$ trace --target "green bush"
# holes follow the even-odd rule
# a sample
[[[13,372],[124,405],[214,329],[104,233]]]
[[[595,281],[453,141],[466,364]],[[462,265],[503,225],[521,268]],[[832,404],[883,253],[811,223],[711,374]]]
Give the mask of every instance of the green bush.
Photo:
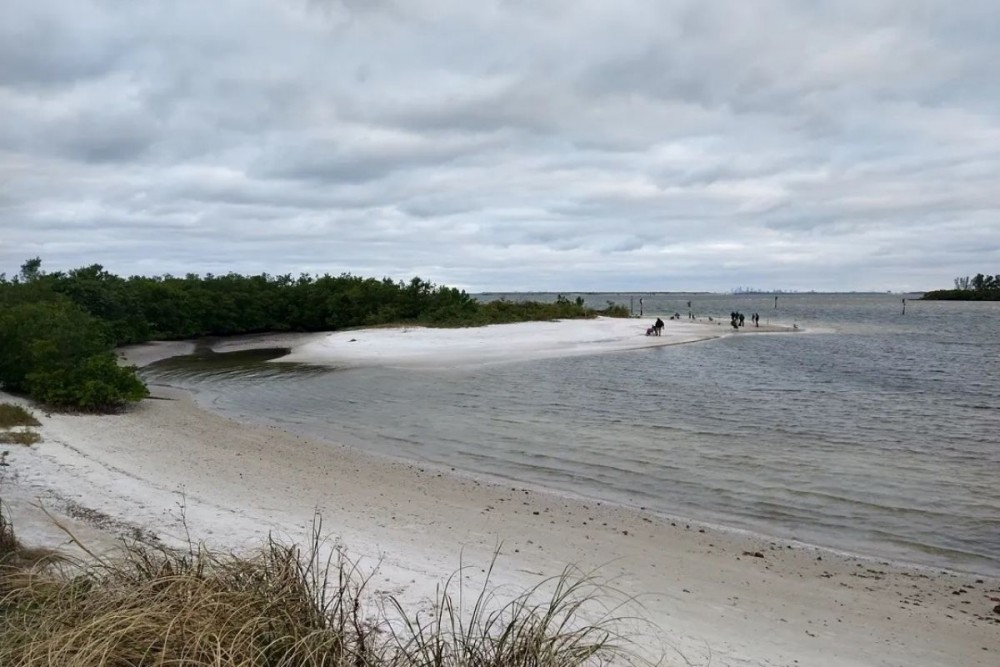
[[[134,369],[118,367],[110,347],[110,341],[102,323],[75,305],[63,299],[49,302],[24,303],[5,309],[0,316],[0,384],[7,390],[26,394],[36,400],[55,406],[87,410],[108,410],[118,408],[130,401],[139,400],[147,394],[145,387],[135,375]]]
[[[134,369],[118,366],[113,353],[102,353],[88,358],[79,364],[69,368],[52,367],[30,373],[28,377],[28,392],[33,398],[49,405],[67,407],[91,411],[108,411],[120,408],[129,402],[139,401],[149,394],[145,386],[135,375]]]

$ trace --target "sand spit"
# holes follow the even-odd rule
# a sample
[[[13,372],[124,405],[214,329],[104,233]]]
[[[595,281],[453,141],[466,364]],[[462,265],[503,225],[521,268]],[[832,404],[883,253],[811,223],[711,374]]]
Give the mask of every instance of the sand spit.
[[[588,320],[569,320],[504,324],[470,328],[442,329],[419,327],[378,328],[331,333],[293,348],[290,354],[274,361],[344,366],[443,367],[478,365],[622,351],[700,341],[727,335],[727,330],[713,323],[685,320],[668,320],[661,336],[646,336],[646,329],[655,321],[655,315],[641,320],[600,317]]]
[[[510,592],[519,591],[572,563],[586,570],[596,569],[626,595],[636,595],[641,613],[659,629],[643,629],[638,641],[649,656],[663,656],[667,665],[810,666],[995,666],[1000,658],[1000,582],[994,578],[903,566],[701,526],[648,512],[539,492],[513,484],[500,484],[418,464],[389,460],[262,426],[240,424],[201,410],[184,392],[154,387],[154,397],[119,416],[81,416],[37,413],[43,441],[32,448],[12,447],[0,484],[17,529],[26,542],[54,546],[66,541],[35,506],[39,501],[98,549],[108,548],[117,534],[155,536],[167,543],[181,543],[187,536],[235,551],[259,544],[270,530],[302,540],[318,510],[332,539],[368,567],[379,566],[372,590],[399,595],[410,604],[426,605],[437,584],[464,563],[473,582],[499,547],[494,581]]]
[[[730,335],[796,332],[792,327],[776,324],[733,330],[727,322],[702,318],[695,320],[664,318],[665,326],[661,336],[650,336],[645,333],[657,317],[653,315],[645,318],[608,318],[531,322],[460,328],[433,328],[414,326],[356,329],[327,333],[274,333],[180,341],[157,341],[118,349],[122,362],[142,367],[170,357],[188,355],[202,349],[224,353],[266,348],[289,348],[289,354],[272,361],[338,366],[379,366],[421,368],[468,366],[625,351],[703,341]]]

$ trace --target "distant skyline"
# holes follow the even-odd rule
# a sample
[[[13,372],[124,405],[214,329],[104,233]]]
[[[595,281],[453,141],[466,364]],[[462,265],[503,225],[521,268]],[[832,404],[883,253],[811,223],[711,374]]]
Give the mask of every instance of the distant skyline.
[[[1000,3],[993,1],[836,0],[686,1],[450,0],[170,0],[14,0],[0,25],[0,271],[13,276],[22,262],[39,255],[47,272],[98,263],[117,274],[342,273],[407,280],[414,276],[472,291],[729,291],[738,287],[808,291],[919,291],[951,287],[955,276],[1000,272],[1000,91],[994,67],[1000,60]]]

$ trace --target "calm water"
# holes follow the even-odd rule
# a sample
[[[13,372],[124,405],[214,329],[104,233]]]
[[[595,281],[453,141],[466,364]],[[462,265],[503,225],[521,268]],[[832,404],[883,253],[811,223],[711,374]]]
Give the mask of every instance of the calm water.
[[[696,314],[727,318],[731,310],[760,313],[762,321],[793,322],[814,333],[758,336],[738,335],[706,343],[452,371],[339,370],[261,363],[265,355],[217,355],[208,361],[171,360],[147,369],[147,379],[195,389],[204,406],[230,416],[278,423],[289,429],[381,453],[601,499],[846,550],[991,574],[1000,572],[1000,303],[919,302],[908,298],[905,317],[897,295],[781,295],[775,310],[773,296],[657,295],[643,295],[645,313],[686,313],[689,299]],[[608,299],[638,307],[638,295],[583,295],[591,305],[603,306]]]

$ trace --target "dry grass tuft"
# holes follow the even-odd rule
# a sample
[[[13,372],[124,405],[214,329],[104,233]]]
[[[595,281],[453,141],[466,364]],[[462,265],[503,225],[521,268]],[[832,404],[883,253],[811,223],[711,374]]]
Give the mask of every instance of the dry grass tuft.
[[[28,429],[22,430],[0,431],[0,444],[16,444],[28,446],[36,444],[41,441],[41,436],[36,432]]]
[[[0,595],[4,594],[12,585],[13,581],[22,576],[25,571],[44,562],[55,562],[57,556],[47,549],[36,549],[28,548],[21,544],[14,532],[13,528],[0,497]]]
[[[0,403],[0,428],[11,428],[17,426],[41,426],[40,422],[30,413],[20,406],[8,403]]]
[[[462,607],[463,593],[460,587],[458,606],[449,589],[453,586],[454,575],[439,593],[433,612],[422,620],[419,615],[411,621],[397,599],[392,600],[393,606],[405,625],[401,630],[389,625],[394,654],[392,665],[450,667],[574,667],[583,665],[626,664],[640,662],[625,649],[629,642],[615,629],[625,618],[617,615],[623,605],[608,606],[601,604],[609,591],[592,577],[571,568],[504,603],[489,589],[492,564],[482,587],[473,599],[471,611]]]
[[[3,506],[2,499],[0,499],[0,565],[18,550],[20,546],[14,532],[12,524],[7,516]]]
[[[317,597],[302,566],[298,549],[271,542],[261,553],[251,558],[219,555],[201,549],[185,555],[146,545],[130,544],[121,559],[103,562],[80,573],[53,567],[35,572],[6,593],[0,603],[0,633],[5,639],[0,649],[0,664],[16,667],[42,667],[54,664],[102,667],[113,665],[213,665],[291,667],[354,665],[370,651],[365,635],[352,630],[359,611],[354,607],[356,588],[346,587],[338,598]],[[341,566],[339,576],[346,577],[351,569]]]
[[[6,667],[47,667],[52,664],[79,667],[149,666],[236,667],[566,667],[603,664],[626,656],[618,647],[609,614],[593,625],[580,621],[582,608],[595,600],[591,581],[572,578],[569,573],[503,605],[484,586],[470,611],[455,604],[445,584],[432,614],[410,618],[397,600],[381,606],[366,592],[367,578],[339,553],[323,560],[318,522],[307,550],[269,540],[257,554],[247,557],[217,553],[196,546],[182,553],[140,543],[129,544],[118,558],[69,567],[53,563],[21,573],[0,598],[0,663]],[[535,602],[543,588],[552,592],[540,602]],[[366,603],[371,603],[376,613],[366,614]]]

